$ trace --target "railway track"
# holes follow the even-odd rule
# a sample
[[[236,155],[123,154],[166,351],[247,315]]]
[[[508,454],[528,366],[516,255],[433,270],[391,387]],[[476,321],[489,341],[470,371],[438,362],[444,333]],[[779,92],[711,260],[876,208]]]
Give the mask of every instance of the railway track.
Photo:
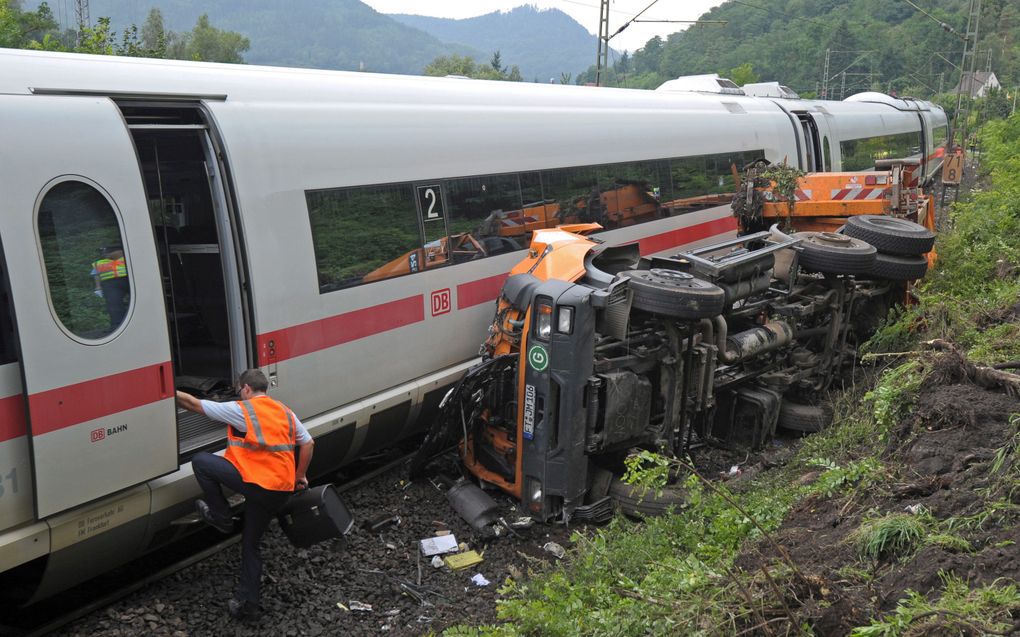
[[[106,608],[153,584],[215,555],[240,542],[241,534],[239,530],[225,537],[203,532],[203,538],[194,540],[203,547],[196,550],[185,550],[186,555],[139,577],[115,589],[83,602],[72,600],[73,608],[68,611],[60,610],[55,618],[51,609],[65,607],[66,599],[64,594],[25,609],[24,621],[11,623],[10,618],[4,618],[0,623],[0,635],[12,637],[39,637],[51,634],[81,619]],[[354,477],[337,484],[337,490],[343,493],[373,480],[405,464],[415,452],[410,451]],[[130,571],[134,565],[153,561],[151,556],[145,556],[119,570]],[[210,538],[219,539],[210,545]],[[71,596],[81,588],[72,589]],[[6,612],[18,612],[6,608]]]

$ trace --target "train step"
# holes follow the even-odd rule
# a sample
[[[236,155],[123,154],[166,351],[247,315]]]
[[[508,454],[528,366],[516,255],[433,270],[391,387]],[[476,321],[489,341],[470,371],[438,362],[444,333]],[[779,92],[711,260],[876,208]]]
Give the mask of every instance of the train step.
[[[197,510],[171,521],[171,525],[180,526],[188,526],[204,522]],[[228,497],[227,500],[232,512],[236,514],[238,510],[245,500],[244,495],[235,493]]]

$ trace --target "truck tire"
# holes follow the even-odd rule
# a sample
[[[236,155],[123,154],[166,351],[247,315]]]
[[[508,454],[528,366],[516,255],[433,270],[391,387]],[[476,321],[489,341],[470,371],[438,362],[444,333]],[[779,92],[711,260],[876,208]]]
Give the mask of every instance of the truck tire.
[[[875,261],[877,252],[876,248],[864,241],[844,235],[828,232],[798,232],[792,236],[801,240],[800,266],[806,270],[830,274],[868,274]]]
[[[895,281],[910,281],[923,278],[928,268],[927,258],[923,256],[902,256],[880,253],[877,256],[874,264],[869,274],[872,278]]]
[[[680,488],[675,485],[668,485],[659,492],[655,489],[646,489],[642,487],[624,483],[621,479],[614,477],[609,486],[609,494],[617,510],[631,517],[652,517],[665,515],[671,508],[678,511],[685,501],[684,495]]]
[[[935,234],[923,226],[905,219],[878,215],[861,215],[849,217],[843,230],[843,234],[866,241],[882,253],[904,256],[916,256],[928,253],[934,245]]]
[[[778,426],[788,430],[806,433],[812,433],[820,431],[830,425],[834,414],[831,407],[827,402],[819,405],[810,405],[794,402],[785,398],[781,403],[778,421]]]
[[[629,278],[628,286],[633,292],[633,307],[657,315],[683,319],[699,319],[712,317],[721,313],[724,308],[725,293],[720,287],[683,272],[664,269],[653,269],[649,270],[633,270],[622,272],[618,276]]]

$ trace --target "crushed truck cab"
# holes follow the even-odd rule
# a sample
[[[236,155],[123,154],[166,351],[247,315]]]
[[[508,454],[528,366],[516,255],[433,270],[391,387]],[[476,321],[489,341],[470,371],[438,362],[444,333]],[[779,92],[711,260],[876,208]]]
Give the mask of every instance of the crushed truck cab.
[[[803,431],[818,430],[831,414],[821,397],[855,357],[857,345],[870,336],[895,300],[902,298],[905,281],[872,273],[877,249],[864,241],[840,234],[808,232],[788,236],[774,228],[668,257],[641,258],[636,245],[609,247],[586,235],[600,226],[588,224],[535,231],[529,252],[506,279],[481,354],[483,359],[446,397],[412,470],[420,470],[431,455],[456,442],[467,473],[516,497],[530,514],[542,520],[605,519],[612,515],[611,485],[629,451],[639,447],[682,456],[693,438],[738,450],[763,447],[779,425]]]

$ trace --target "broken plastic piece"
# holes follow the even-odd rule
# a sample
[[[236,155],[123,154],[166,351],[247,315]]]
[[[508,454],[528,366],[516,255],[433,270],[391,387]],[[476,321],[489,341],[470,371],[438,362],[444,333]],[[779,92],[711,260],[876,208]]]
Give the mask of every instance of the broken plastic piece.
[[[547,542],[542,548],[553,555],[558,559],[562,559],[566,553],[565,549],[560,545],[554,542]]]
[[[478,586],[486,586],[490,584],[490,581],[485,578],[482,574],[478,573],[471,578],[472,582]]]
[[[351,611],[362,612],[372,612],[373,609],[371,605],[366,603],[354,600],[349,601],[349,607]]]
[[[448,556],[444,558],[444,563],[453,570],[460,570],[477,564],[483,561],[483,556],[476,551],[473,550]]]
[[[434,555],[431,564],[434,568],[441,568],[444,564],[443,558],[438,555]]]
[[[422,554],[427,557],[435,555],[449,553],[457,551],[457,541],[454,535],[437,536],[420,540],[420,545]]]
[[[347,606],[340,602],[337,602],[337,607],[342,610],[349,612],[350,610]]]

